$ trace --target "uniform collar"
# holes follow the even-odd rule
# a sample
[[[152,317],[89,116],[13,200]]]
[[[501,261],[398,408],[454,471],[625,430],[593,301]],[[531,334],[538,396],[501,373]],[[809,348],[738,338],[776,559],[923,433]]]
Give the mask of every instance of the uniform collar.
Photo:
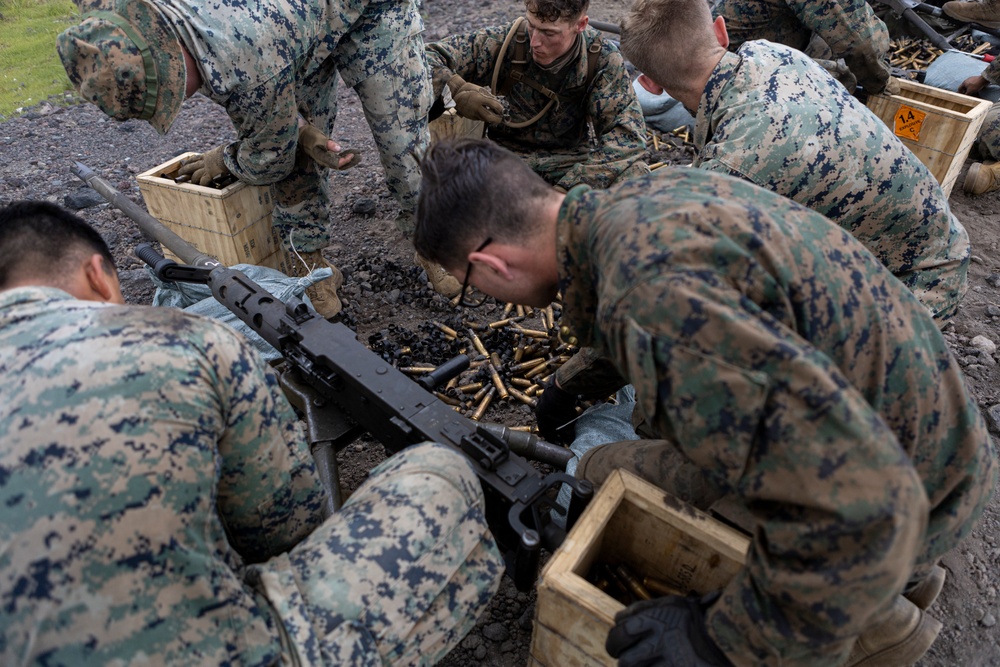
[[[700,151],[711,140],[711,118],[724,90],[743,62],[742,56],[727,51],[714,69],[706,85],[697,110],[694,137],[695,146]]]

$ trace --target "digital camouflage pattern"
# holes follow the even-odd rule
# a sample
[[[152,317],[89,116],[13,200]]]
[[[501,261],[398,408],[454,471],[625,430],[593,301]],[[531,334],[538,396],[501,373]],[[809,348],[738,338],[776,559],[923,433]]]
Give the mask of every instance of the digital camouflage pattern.
[[[356,89],[379,151],[390,192],[406,213],[414,210],[419,174],[412,153],[424,151],[429,140],[426,119],[431,99],[422,36],[423,24],[413,0],[382,2],[355,0],[345,3],[274,0],[251,4],[230,0],[215,2],[167,0],[157,3],[203,71],[203,86],[199,91],[225,107],[237,131],[238,140],[226,148],[225,164],[239,179],[254,184],[274,184],[275,203],[273,221],[285,243],[305,252],[320,250],[331,243],[327,227],[330,201],[328,171],[309,161],[296,164],[297,114],[333,138],[337,108],[336,89],[338,72],[346,84]]]
[[[986,118],[977,138],[977,149],[981,158],[994,161],[1000,161],[1000,102],[996,102],[988,112]],[[981,74],[990,83],[1000,85],[1000,60],[993,60]]]
[[[337,523],[328,522],[287,554],[251,569],[253,577],[278,611],[305,665],[394,665],[434,665],[468,633],[498,589],[504,566],[483,514],[484,501],[479,481],[465,457],[446,446],[427,443],[406,449],[372,470],[370,480],[352,495],[337,516]]]
[[[184,100],[186,67],[182,50],[169,24],[150,0],[77,0],[77,4],[85,15],[81,23],[67,29],[57,37],[56,44],[58,53],[69,78],[83,98],[95,104],[108,116],[121,120],[136,118],[146,120],[162,135],[169,129],[180,110]],[[154,71],[148,77],[145,70],[147,57]],[[148,49],[150,43],[157,48]]]
[[[886,57],[890,44],[890,37],[887,27],[875,14],[865,0],[720,0],[713,6],[713,15],[724,17],[730,41],[729,49],[735,53],[746,41],[765,40],[790,46],[804,52],[813,33],[824,40],[836,58],[842,58],[860,83],[869,93],[880,93],[885,87],[891,74]]]
[[[966,230],[950,211],[946,196],[927,169],[890,129],[812,60],[785,46],[763,42],[747,42],[736,54],[726,53],[710,77],[698,107],[693,140],[699,152],[693,163],[697,167],[738,176],[819,212],[854,235],[940,319],[952,316],[966,290],[970,245]]]
[[[482,499],[475,476],[463,458],[438,446],[414,448],[386,462],[342,512],[323,522],[323,493],[300,428],[271,371],[244,339],[222,324],[172,309],[112,306],[75,300],[61,290],[35,287],[0,291],[0,441],[0,602],[4,620],[0,634],[0,663],[7,665],[230,664],[269,665],[295,657],[305,664],[320,664],[320,657],[359,648],[353,641],[362,630],[375,639],[365,644],[368,664],[381,664],[378,654],[409,656],[454,645],[494,589],[501,568],[481,511]],[[297,606],[268,582],[274,577],[302,582],[310,597]],[[328,635],[304,637],[302,618]],[[374,580],[384,598],[378,606],[368,598]]]
[[[544,69],[530,59],[523,76],[559,94],[562,100],[537,122],[520,129],[498,124],[487,124],[487,136],[498,144],[514,152],[550,184],[568,189],[580,183],[603,189],[618,181],[649,172],[642,158],[646,148],[644,119],[618,48],[592,28],[587,28],[576,41],[577,56],[561,67]],[[512,26],[513,22],[428,44],[427,49],[434,99],[440,97],[449,79],[455,74],[476,85],[490,87],[501,47]],[[503,99],[512,122],[522,122],[534,117],[546,106],[550,99],[523,82],[517,82]],[[587,51],[594,42],[601,45],[596,76],[589,90],[586,86],[588,70]],[[498,80],[503,82],[512,69],[513,49],[512,45],[507,51]],[[592,123],[596,145],[590,142],[588,123]]]
[[[966,536],[982,513],[995,483],[996,464],[987,428],[938,329],[924,307],[856,239],[815,212],[744,181],[700,170],[671,168],[603,192],[580,187],[570,191],[559,212],[557,233],[564,320],[582,343],[597,348],[635,388],[637,402],[654,429],[752,512],[756,530],[745,566],[707,613],[708,631],[736,666],[775,664],[816,667],[838,665],[873,614],[900,593],[915,565],[925,568]]]

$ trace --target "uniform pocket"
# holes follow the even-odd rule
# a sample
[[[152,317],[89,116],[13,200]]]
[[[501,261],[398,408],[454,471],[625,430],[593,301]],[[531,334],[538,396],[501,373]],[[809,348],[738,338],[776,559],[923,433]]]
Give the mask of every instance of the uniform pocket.
[[[629,378],[636,388],[637,401],[660,437],[672,439],[689,459],[733,487],[739,482],[763,423],[768,393],[768,378],[765,373],[747,370],[670,340],[653,336],[630,320],[626,333]]]

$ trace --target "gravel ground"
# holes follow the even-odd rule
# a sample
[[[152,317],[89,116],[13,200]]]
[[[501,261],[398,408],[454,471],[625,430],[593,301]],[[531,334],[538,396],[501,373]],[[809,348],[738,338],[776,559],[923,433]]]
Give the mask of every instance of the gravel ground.
[[[74,208],[100,231],[111,246],[121,270],[125,295],[130,303],[150,303],[154,287],[132,252],[143,236],[135,224],[84,187],[68,170],[74,160],[82,161],[137,203],[143,203],[134,177],[184,151],[203,151],[235,137],[224,111],[198,95],[188,101],[170,134],[161,138],[142,121],[117,122],[106,118],[94,107],[57,100],[34,107],[23,116],[0,122],[0,205],[16,199],[44,199]],[[345,317],[364,342],[389,349],[427,339],[429,320],[460,325],[463,316],[428,288],[425,275],[412,262],[412,250],[392,224],[398,208],[386,191],[374,144],[353,91],[341,89],[337,139],[346,146],[361,148],[364,158],[359,167],[332,175],[334,198],[330,222],[335,240],[325,254],[345,272]],[[970,272],[970,291],[957,317],[945,328],[946,338],[966,371],[969,385],[996,435],[1000,420],[1000,375],[994,343],[1000,343],[1000,235],[1000,191],[973,199],[958,191],[951,196],[952,208],[971,233],[975,256]],[[930,613],[945,624],[939,639],[919,664],[925,667],[999,665],[997,580],[1000,546],[997,542],[998,501],[994,500],[973,536],[942,561],[949,575],[944,591]],[[474,631],[442,662],[449,667],[476,665],[526,665],[529,650],[534,594],[518,593],[508,580]],[[471,0],[430,0],[426,3],[427,41],[513,18],[522,8],[514,2],[483,3]],[[354,488],[383,454],[378,444],[363,439],[341,454],[346,486]],[[521,404],[498,402],[484,418],[513,425],[531,423],[531,411]],[[591,4],[590,15],[595,20],[616,21],[625,3],[605,0]],[[498,319],[499,310],[486,310],[475,317]],[[651,162],[677,155],[651,155]]]

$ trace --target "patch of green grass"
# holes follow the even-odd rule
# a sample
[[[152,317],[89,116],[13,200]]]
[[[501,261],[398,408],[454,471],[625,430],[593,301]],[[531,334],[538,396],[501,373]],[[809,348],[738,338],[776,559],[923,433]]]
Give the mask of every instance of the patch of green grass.
[[[0,0],[0,116],[9,116],[19,108],[36,105],[54,95],[73,90],[56,51],[55,37],[67,27],[79,22],[79,10],[71,0]]]

